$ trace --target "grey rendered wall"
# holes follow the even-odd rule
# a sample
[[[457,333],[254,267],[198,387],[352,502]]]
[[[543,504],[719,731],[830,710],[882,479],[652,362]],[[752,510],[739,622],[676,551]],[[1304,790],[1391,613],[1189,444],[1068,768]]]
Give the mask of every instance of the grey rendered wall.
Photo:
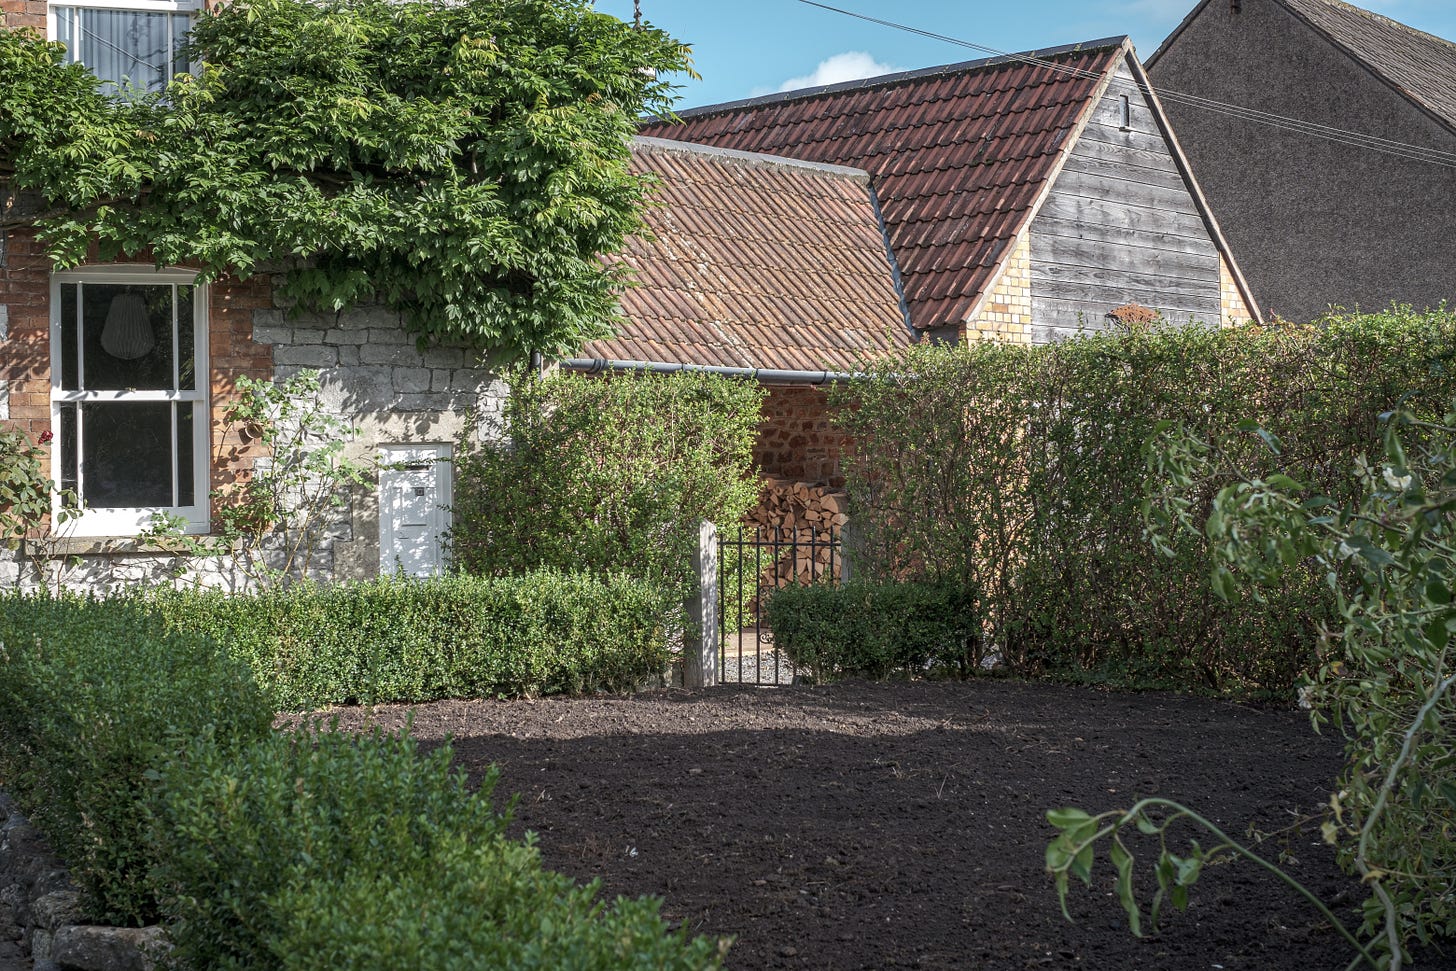
[[[1456,170],[1399,158],[1244,121],[1178,104],[1165,94],[1163,103],[1195,174],[1260,305],[1290,320],[1310,320],[1331,305],[1379,309],[1394,301],[1429,306],[1456,296]],[[1273,0],[1242,0],[1242,13],[1232,13],[1226,0],[1213,0],[1148,69],[1157,90],[1185,93],[1455,153],[1456,137]]]
[[[1105,315],[1117,306],[1133,302],[1161,311],[1168,320],[1183,322],[1191,318],[1216,325],[1220,319],[1219,253],[1149,106],[1124,63],[1074,147],[1030,228],[1032,316],[1032,342],[1041,343],[1108,325]],[[1121,96],[1129,96],[1129,125],[1123,129]]]

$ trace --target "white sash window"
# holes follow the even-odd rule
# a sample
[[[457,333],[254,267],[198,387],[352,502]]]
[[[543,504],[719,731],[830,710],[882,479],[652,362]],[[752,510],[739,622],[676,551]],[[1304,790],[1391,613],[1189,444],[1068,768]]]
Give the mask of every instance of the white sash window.
[[[159,90],[176,74],[188,72],[190,66],[182,50],[196,3],[178,3],[165,0],[135,0],[129,3],[95,3],[82,0],[71,4],[51,4],[49,8],[50,37],[66,46],[68,59],[84,64],[115,93],[130,87],[145,90]]]
[[[126,267],[72,270],[53,275],[51,289],[51,398],[53,479],[82,500],[82,515],[60,527],[66,534],[81,536],[134,535],[152,524],[157,512],[183,517],[188,532],[208,531],[207,295],[192,271]]]

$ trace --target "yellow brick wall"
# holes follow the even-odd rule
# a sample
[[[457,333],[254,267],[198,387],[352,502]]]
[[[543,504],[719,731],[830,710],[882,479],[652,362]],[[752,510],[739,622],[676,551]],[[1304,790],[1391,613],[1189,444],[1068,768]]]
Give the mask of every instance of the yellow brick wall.
[[[979,315],[962,323],[961,336],[967,340],[997,340],[1013,343],[1030,343],[1032,315],[1029,232],[1023,232],[1015,243],[1003,267],[1001,275],[981,305]]]
[[[1220,274],[1220,292],[1221,322],[1222,326],[1230,326],[1246,322],[1253,317],[1244,300],[1224,258],[1220,256],[1219,264]]]

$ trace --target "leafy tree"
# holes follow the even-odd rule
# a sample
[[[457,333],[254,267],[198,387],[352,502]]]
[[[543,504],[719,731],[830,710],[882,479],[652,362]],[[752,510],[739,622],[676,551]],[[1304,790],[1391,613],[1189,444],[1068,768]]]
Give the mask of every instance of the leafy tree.
[[[191,57],[203,65],[198,75],[179,75],[162,93],[109,96],[82,66],[64,63],[62,47],[29,30],[0,31],[0,172],[13,190],[39,197],[39,206],[12,208],[3,225],[36,224],[52,258],[62,267],[82,263],[94,241],[102,261],[148,254],[159,264],[199,265],[204,279],[283,268],[284,295],[311,309],[335,309],[376,298],[399,312],[420,341],[465,340],[498,360],[567,351],[609,332],[623,269],[600,259],[642,227],[638,212],[646,183],[627,169],[635,117],[669,108],[673,88],[664,76],[691,70],[688,49],[653,27],[637,29],[594,10],[588,0],[247,0],[202,13],[191,32]]]

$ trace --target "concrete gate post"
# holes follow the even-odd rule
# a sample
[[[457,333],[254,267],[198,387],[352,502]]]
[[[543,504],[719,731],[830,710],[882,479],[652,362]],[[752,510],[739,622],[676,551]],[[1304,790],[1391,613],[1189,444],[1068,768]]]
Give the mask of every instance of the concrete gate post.
[[[718,540],[716,526],[704,520],[700,525],[697,547],[694,557],[694,568],[697,575],[697,588],[687,605],[687,629],[684,635],[683,677],[685,688],[716,686],[720,679],[719,665],[720,649],[719,641]]]

